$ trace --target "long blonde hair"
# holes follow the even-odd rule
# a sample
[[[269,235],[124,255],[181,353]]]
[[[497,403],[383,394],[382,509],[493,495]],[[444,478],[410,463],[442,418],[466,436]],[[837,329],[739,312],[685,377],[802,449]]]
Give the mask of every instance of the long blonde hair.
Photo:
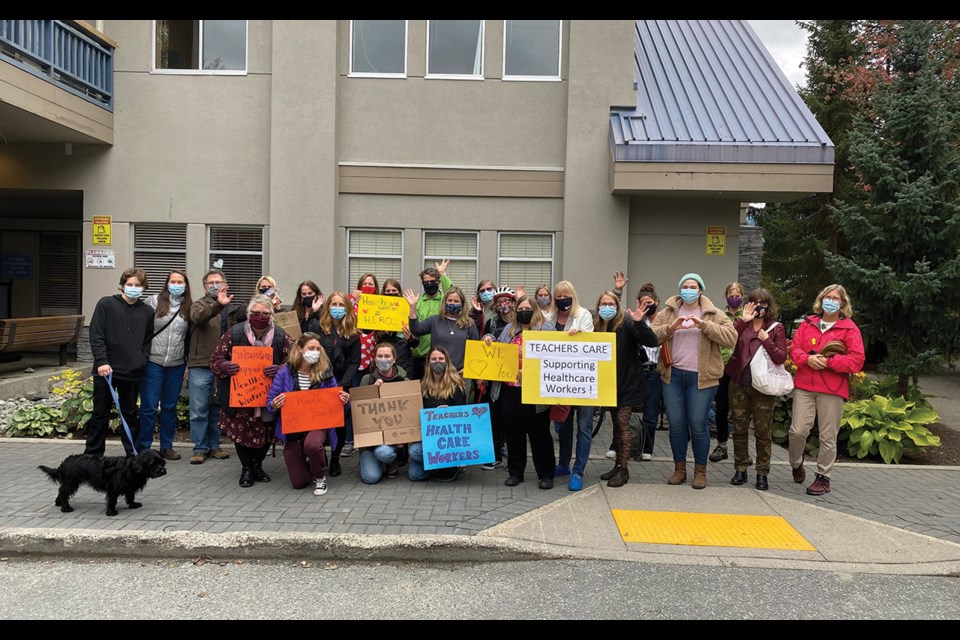
[[[444,292],[442,305],[440,311],[440,316],[446,318],[446,311],[445,307],[449,296],[454,294],[459,296],[461,304],[461,309],[456,321],[457,328],[468,329],[471,325],[475,325],[474,321],[469,317],[468,310],[469,304],[463,292],[459,287],[451,286]]]
[[[325,350],[322,346],[321,337],[313,332],[306,332],[301,335],[293,344],[290,349],[287,362],[293,368],[295,372],[299,372],[300,368],[304,364],[303,350],[304,346],[311,340],[316,340],[321,346],[319,351],[320,356],[317,362],[310,366],[309,378],[312,383],[322,382],[323,374],[331,368],[331,364]]]
[[[579,314],[580,308],[577,294],[573,284],[569,281],[564,280],[556,283],[554,287],[551,305],[550,309],[554,318],[557,318],[560,312],[556,305],[556,298],[559,292],[569,293],[572,299],[572,303],[568,313],[568,317],[575,317]]]
[[[453,397],[458,389],[465,392],[465,382],[451,361],[450,354],[443,346],[432,346],[426,357],[424,375],[421,381],[422,396],[443,399]],[[438,352],[444,355],[447,366],[439,381],[434,382],[434,375],[429,366],[429,359],[433,352]]]
[[[334,291],[330,295],[326,302],[321,309],[319,325],[321,329],[324,333],[329,334],[333,332],[334,322],[329,310],[334,297],[340,297],[346,311],[345,315],[336,328],[336,332],[342,337],[348,338],[358,334],[357,321],[357,316],[353,304],[349,304],[349,299],[343,291]]]

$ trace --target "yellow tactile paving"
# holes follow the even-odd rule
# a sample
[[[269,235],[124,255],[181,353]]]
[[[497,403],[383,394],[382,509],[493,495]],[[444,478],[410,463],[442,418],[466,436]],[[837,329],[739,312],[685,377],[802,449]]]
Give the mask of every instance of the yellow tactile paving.
[[[816,551],[814,547],[804,538],[781,516],[770,516],[629,510],[611,509],[612,513],[623,540],[627,542],[657,544],[759,548]]]

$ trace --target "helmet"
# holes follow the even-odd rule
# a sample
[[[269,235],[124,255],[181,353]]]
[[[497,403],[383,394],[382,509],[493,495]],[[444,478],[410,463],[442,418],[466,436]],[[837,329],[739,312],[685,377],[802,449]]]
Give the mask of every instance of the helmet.
[[[496,299],[503,297],[507,297],[512,300],[516,300],[516,294],[515,290],[509,287],[505,286],[501,286],[495,290],[493,297],[494,304],[498,300]]]

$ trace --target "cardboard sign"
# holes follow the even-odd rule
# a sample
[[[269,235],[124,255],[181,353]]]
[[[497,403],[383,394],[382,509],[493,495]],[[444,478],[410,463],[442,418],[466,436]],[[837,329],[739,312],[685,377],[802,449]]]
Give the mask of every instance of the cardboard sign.
[[[350,390],[354,437],[355,447],[368,447],[384,444],[397,444],[420,441],[420,411],[423,406],[419,380],[398,382],[385,383],[380,386],[370,385],[355,387]]]
[[[271,347],[265,346],[234,346],[232,350],[231,360],[239,365],[241,369],[231,378],[230,407],[240,408],[265,407],[272,380],[264,374],[264,367],[273,365],[273,351]]]
[[[342,387],[286,392],[281,410],[281,430],[285,434],[309,431],[344,426],[344,408],[339,396]]]
[[[489,404],[479,404],[420,410],[420,419],[424,469],[433,469],[489,463],[495,460]]]
[[[519,366],[519,347],[515,344],[493,342],[489,346],[483,341],[467,340],[465,348],[463,377],[484,380],[515,382]]]
[[[410,306],[406,299],[400,296],[387,296],[368,294],[361,294],[357,307],[358,320],[357,325],[359,329],[370,330],[401,331],[403,323],[409,323]]]
[[[522,400],[523,404],[560,404],[586,406],[616,406],[617,394],[615,332],[581,332],[572,336],[562,331],[523,331]]]
[[[302,334],[298,317],[296,311],[289,311],[274,312],[274,323],[281,328],[290,336],[293,341],[296,341]]]

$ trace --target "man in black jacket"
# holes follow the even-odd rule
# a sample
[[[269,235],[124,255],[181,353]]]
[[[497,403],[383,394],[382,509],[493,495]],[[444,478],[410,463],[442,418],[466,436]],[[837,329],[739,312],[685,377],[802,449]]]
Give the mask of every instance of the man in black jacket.
[[[93,372],[93,414],[86,424],[87,429],[85,453],[103,456],[110,413],[114,403],[107,377],[112,374],[112,384],[118,395],[121,413],[135,441],[139,424],[137,401],[140,385],[148,358],[153,330],[154,309],[139,299],[147,285],[146,273],[141,268],[129,268],[123,272],[119,281],[121,293],[101,298],[94,311],[89,328],[90,344],[94,359]],[[133,448],[122,424],[119,430],[124,448],[128,455],[132,454]]]

